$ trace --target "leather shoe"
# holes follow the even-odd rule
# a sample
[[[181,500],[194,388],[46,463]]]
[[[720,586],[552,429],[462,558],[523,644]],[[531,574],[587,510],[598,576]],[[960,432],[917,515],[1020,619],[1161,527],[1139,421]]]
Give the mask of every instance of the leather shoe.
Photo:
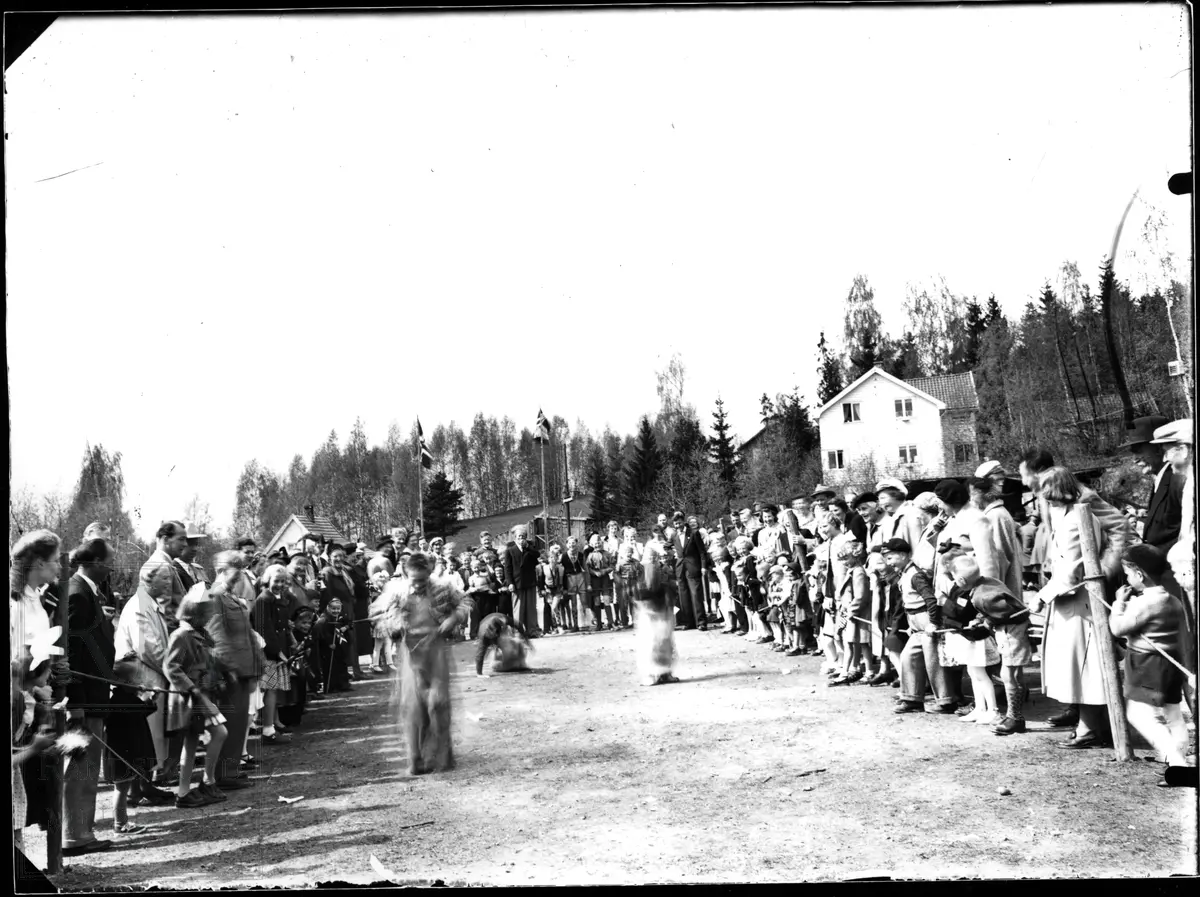
[[[1026,732],[1026,725],[1025,720],[1017,720],[1010,717],[1007,717],[993,728],[993,733],[998,736],[1006,736]]]
[[[956,705],[936,705],[926,709],[926,712],[933,714],[941,714],[950,715],[955,714],[957,709]]]
[[[916,713],[925,711],[923,703],[902,701],[898,703],[893,712],[897,714]]]
[[[1077,710],[1069,709],[1062,713],[1049,717],[1046,722],[1051,726],[1058,728],[1070,728],[1076,726],[1079,720],[1079,715]]]
[[[1098,747],[1111,746],[1094,733],[1090,733],[1081,737],[1075,736],[1057,743],[1057,747],[1065,749],[1084,749]]]
[[[110,849],[113,845],[112,840],[98,839],[94,839],[80,845],[69,847],[62,848],[62,856],[77,856]]]
[[[133,805],[162,806],[173,804],[175,797],[173,793],[165,790],[147,785],[142,785],[136,801]]]

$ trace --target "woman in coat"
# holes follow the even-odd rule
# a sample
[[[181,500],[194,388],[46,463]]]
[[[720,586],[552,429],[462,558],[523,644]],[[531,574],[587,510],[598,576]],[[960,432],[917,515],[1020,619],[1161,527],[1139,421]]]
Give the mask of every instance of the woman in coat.
[[[1083,588],[1084,570],[1077,503],[1088,504],[1095,519],[1093,533],[1087,535],[1096,543],[1109,594],[1120,571],[1120,556],[1129,539],[1128,519],[1092,491],[1081,486],[1071,472],[1063,467],[1053,467],[1040,475],[1039,494],[1048,504],[1052,537],[1048,559],[1052,566],[1052,576],[1034,599],[1034,613],[1048,604],[1042,650],[1043,690],[1048,697],[1074,707],[1062,721],[1067,722],[1077,712],[1076,732],[1060,746],[1072,748],[1092,747],[1105,742],[1106,702],[1099,656],[1087,590]]]
[[[213,640],[215,656],[233,673],[230,684],[222,696],[218,706],[225,717],[228,736],[221,748],[218,770],[218,788],[225,791],[247,786],[235,784],[249,778],[241,770],[243,763],[250,767],[257,765],[257,760],[246,752],[251,714],[252,693],[256,690],[261,650],[257,647],[250,616],[250,605],[243,596],[245,556],[239,551],[226,551],[218,554],[213,563],[217,577],[209,593],[212,599],[212,613],[206,628]]]

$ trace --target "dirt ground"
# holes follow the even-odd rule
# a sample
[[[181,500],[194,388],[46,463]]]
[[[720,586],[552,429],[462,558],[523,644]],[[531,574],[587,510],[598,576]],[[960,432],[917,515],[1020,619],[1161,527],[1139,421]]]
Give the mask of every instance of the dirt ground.
[[[894,688],[824,686],[815,657],[787,658],[719,632],[678,632],[680,684],[646,688],[635,684],[632,631],[550,637],[535,641],[534,673],[474,678],[472,644],[455,645],[455,771],[410,779],[403,774],[402,738],[391,721],[389,681],[356,684],[354,693],[316,701],[289,746],[258,750],[265,762],[254,788],[231,793],[228,802],[199,810],[135,809],[148,833],[122,837],[117,850],[72,860],[54,883],[66,890],[310,885],[329,881],[489,885],[838,880],[885,875],[908,879],[968,877],[1138,877],[1196,873],[1196,790],[1155,788],[1163,766],[1153,762],[1115,763],[1110,750],[1062,751],[1053,746],[1064,733],[1043,731],[1005,738],[953,717],[891,714]],[[111,838],[111,796],[100,800],[98,833]],[[1029,720],[1045,720],[1059,706],[1036,696]],[[31,859],[44,866],[44,837],[26,832]],[[386,871],[372,869],[372,854]]]

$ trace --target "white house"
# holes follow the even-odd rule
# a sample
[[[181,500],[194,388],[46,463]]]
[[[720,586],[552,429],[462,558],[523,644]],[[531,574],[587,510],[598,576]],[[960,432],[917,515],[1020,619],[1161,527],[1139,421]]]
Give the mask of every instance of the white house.
[[[876,366],[817,409],[824,481],[831,484],[872,485],[881,477],[894,476],[907,480],[970,475],[978,463],[979,453],[976,426],[978,400],[973,375],[968,372],[902,381]]]

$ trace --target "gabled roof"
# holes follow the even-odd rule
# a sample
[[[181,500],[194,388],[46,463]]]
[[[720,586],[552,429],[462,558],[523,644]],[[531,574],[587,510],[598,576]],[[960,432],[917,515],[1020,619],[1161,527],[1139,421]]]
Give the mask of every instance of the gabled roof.
[[[297,515],[293,514],[283,524],[268,544],[268,550],[278,547],[278,541],[290,524],[294,521],[307,532],[315,536],[322,536],[327,541],[344,543],[351,541],[333,525],[329,518],[321,515],[314,515],[310,517],[306,514]]]
[[[817,409],[815,415],[818,420],[825,411],[837,404],[852,391],[872,377],[876,376],[881,377],[904,389],[930,401],[940,410],[946,410],[948,405],[936,396],[924,391],[912,382],[902,381],[877,366],[865,373],[852,383]],[[935,380],[940,378],[923,378],[929,380]]]
[[[978,398],[972,372],[947,374],[921,378],[913,378],[904,382],[917,389],[942,401],[948,410],[971,409],[978,408]]]

